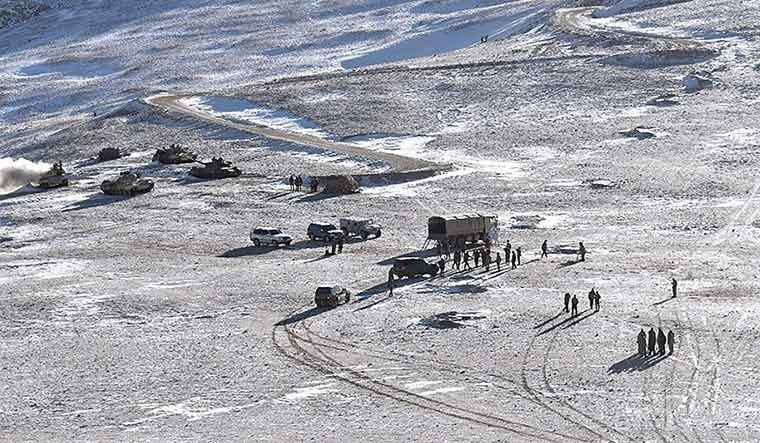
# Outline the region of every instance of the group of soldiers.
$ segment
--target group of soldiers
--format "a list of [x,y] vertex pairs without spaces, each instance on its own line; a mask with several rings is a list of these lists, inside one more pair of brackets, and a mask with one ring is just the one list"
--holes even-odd
[[[572,316],[578,316],[578,308],[579,300],[575,294],[565,293],[564,298],[564,307],[563,312],[570,312]],[[601,297],[598,291],[593,287],[588,294],[589,306],[589,310],[592,310],[599,313],[600,307],[600,303]]]
[[[291,175],[288,180],[291,191],[301,191],[301,189],[304,184],[304,178],[300,175],[295,176]],[[319,184],[319,180],[315,177],[311,177],[310,184],[310,192],[317,192]]]
[[296,175],[298,176],[291,175],[288,180],[289,182],[290,190],[293,191],[300,191],[302,186],[304,182],[302,176],[300,175]]
[[343,252],[344,240],[344,236],[338,237],[331,237],[325,238],[326,249],[324,256],[330,256],[334,255],[337,253],[339,254]]
[[672,330],[665,334],[661,327],[656,333],[653,327],[646,334],[642,327],[637,338],[638,350],[638,354],[644,356],[644,355],[649,356],[657,354],[661,355],[665,355],[666,351],[665,349],[667,344],[669,354],[673,354],[674,350],[675,335]]

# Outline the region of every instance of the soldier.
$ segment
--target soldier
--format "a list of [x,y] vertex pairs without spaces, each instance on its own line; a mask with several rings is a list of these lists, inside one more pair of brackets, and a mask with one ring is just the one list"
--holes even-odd
[[589,291],[588,295],[589,303],[589,309],[593,309],[594,306],[595,296],[594,288],[593,288]]
[[577,316],[578,314],[578,300],[575,294],[573,294],[571,301],[572,311],[571,315],[573,316]]
[[656,334],[653,328],[652,327],[648,333],[648,355],[652,355],[655,353],[656,339]]
[[520,265],[521,263],[521,247],[517,247],[516,249],[517,257],[517,264]]
[[584,260],[585,262],[586,249],[582,241],[580,242],[579,243],[579,248],[578,253],[579,257],[579,261],[583,262]]
[[569,305],[571,297],[570,293],[566,293],[564,296],[564,312],[570,312],[569,307]]
[[443,276],[445,271],[445,261],[443,257],[441,257],[437,263],[440,270],[440,275]]
[[292,174],[289,178],[290,192],[291,190],[291,192],[295,190],[295,178]]
[[674,341],[675,339],[674,334],[672,330],[670,330],[667,335],[667,343],[669,350],[669,354],[673,354],[674,350]]
[[393,296],[394,282],[394,277],[393,268],[391,268],[388,273],[388,280],[387,284],[389,292],[389,296]]
[[490,271],[490,266],[491,260],[490,251],[488,250],[483,250],[482,255],[484,267],[485,267],[486,271]]
[[479,266],[480,257],[481,251],[480,249],[475,249],[473,253],[474,259],[475,268],[478,268]]
[[502,258],[499,251],[496,255],[496,259],[497,271],[501,272],[500,271],[500,266],[502,259]]
[[638,354],[641,355],[645,355],[647,351],[647,347],[646,334],[643,330],[643,328],[642,328],[639,333],[637,338],[638,350]]
[[460,270],[461,256],[461,252],[458,248],[457,250],[455,250],[453,258],[454,260],[454,266],[457,270],[458,271]]
[[470,270],[471,268],[469,262],[470,258],[469,253],[468,251],[464,251],[463,259],[464,265],[465,270]]
[[674,278],[672,278],[671,287],[672,285],[672,296],[674,299],[677,295],[677,289],[678,283],[676,279]]
[[316,177],[312,177],[311,182],[311,192],[317,192],[318,186],[318,180]]
[[594,304],[595,312],[599,312],[600,308],[600,301],[601,297],[598,291],[599,290],[595,291],[594,300]]
[[342,253],[344,244],[344,238],[341,236],[338,240],[338,253]]
[[547,240],[544,240],[541,246],[541,253],[540,258],[548,257],[548,244]]
[[662,329],[658,328],[657,340],[658,346],[658,350],[660,355],[664,355],[665,353],[665,348],[667,339]]
[[507,240],[507,241],[504,248],[505,256],[505,260],[508,261],[510,260],[511,254],[511,244],[509,240]]
[[513,270],[517,269],[517,256],[516,251],[512,251],[511,260],[511,269]]

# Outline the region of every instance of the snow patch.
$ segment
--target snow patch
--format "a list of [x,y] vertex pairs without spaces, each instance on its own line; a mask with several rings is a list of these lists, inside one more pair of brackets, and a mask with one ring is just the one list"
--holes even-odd
[[326,384],[322,384],[320,385],[296,388],[294,392],[285,395],[284,398],[286,400],[300,400],[324,394],[333,392],[337,392],[337,390],[333,388],[334,383],[328,383]]

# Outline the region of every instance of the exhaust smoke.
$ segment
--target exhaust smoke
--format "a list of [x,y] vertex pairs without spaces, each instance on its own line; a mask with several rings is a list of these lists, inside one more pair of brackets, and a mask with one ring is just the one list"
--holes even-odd
[[50,169],[50,165],[40,162],[35,162],[23,159],[0,158],[0,195],[7,194],[31,183],[36,183],[44,173]]

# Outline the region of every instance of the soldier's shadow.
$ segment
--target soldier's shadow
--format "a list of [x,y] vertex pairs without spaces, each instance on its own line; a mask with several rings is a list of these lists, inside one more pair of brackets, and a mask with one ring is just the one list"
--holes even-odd
[[642,371],[650,368],[658,364],[668,358],[671,354],[661,354],[647,355],[635,353],[624,359],[612,365],[608,369],[608,374],[613,374],[628,373],[636,371]]

